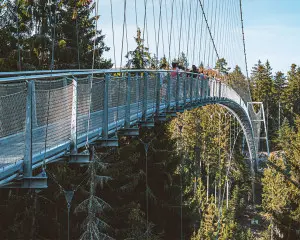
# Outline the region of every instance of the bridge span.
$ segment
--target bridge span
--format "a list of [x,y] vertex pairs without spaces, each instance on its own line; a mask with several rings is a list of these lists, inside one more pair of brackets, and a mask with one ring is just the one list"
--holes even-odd
[[86,161],[89,155],[86,148],[90,144],[95,143],[105,147],[116,146],[118,134],[138,135],[138,126],[152,126],[155,119],[165,121],[167,116],[175,116],[175,113],[211,104],[218,104],[228,109],[238,120],[243,130],[249,151],[253,175],[259,146],[260,130],[260,123],[253,115],[252,103],[246,102],[234,89],[224,82],[212,78],[210,79],[202,75],[182,72],[174,75],[170,71],[138,70],[60,70],[51,72],[47,71],[32,72],[0,73],[0,186],[8,187],[10,183],[16,180],[23,180],[21,187],[30,187],[33,180],[46,178],[43,172],[37,176],[33,176],[32,171],[46,164],[66,158],[71,162],[77,162]]

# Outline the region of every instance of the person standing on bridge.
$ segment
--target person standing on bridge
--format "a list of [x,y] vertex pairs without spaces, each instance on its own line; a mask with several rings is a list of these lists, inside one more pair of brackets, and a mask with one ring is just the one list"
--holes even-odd
[[192,65],[192,70],[190,71],[194,74],[193,75],[192,74],[193,78],[197,78],[198,75],[197,74],[199,73],[197,67],[194,65]]
[[171,77],[173,78],[177,77],[177,73],[179,72],[178,63],[176,62],[172,62],[172,66]]

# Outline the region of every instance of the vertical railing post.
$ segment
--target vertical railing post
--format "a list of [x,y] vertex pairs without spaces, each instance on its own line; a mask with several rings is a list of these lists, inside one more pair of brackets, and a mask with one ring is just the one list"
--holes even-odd
[[210,84],[210,80],[211,79],[207,78],[206,85],[206,97],[210,97],[211,88]]
[[179,72],[177,72],[176,81],[176,94],[175,98],[176,106],[176,111],[179,107],[179,88],[180,90],[179,86],[180,78]]
[[171,77],[170,73],[168,73],[167,80],[167,112],[170,112],[171,96]]
[[187,84],[187,74],[184,74],[183,79],[184,82],[183,87],[183,97],[184,107],[186,104],[187,94],[186,90]]
[[72,81],[72,107],[71,126],[71,138],[70,153],[73,154],[77,154],[77,80],[75,77]]
[[156,116],[158,116],[160,112],[160,108],[161,96],[161,90],[162,78],[160,73],[158,72],[156,75]]
[[35,83],[33,80],[31,84],[32,86],[31,85],[32,89],[32,124],[33,128],[36,128],[37,126],[37,119],[36,104],[36,96]]
[[197,102],[199,99],[199,75],[196,75],[196,96],[195,97]]
[[27,85],[27,90],[26,111],[26,115],[25,136],[25,147],[24,160],[23,173],[25,178],[29,178],[32,177],[32,142],[33,138],[32,134],[33,122],[34,115],[33,106],[33,99],[34,81],[29,81]]
[[139,112],[140,108],[139,110],[140,102],[140,87],[139,76],[137,72],[135,75],[135,79],[136,95],[136,102],[135,102],[137,106],[136,115],[137,113],[137,122],[139,119]]
[[103,113],[102,130],[102,138],[106,140],[108,139],[108,96],[109,90],[110,74],[105,74],[105,79],[104,96],[104,102]]
[[200,97],[201,99],[204,98],[205,94],[204,85],[204,83],[202,75],[200,75],[200,86],[201,90],[200,93]]
[[147,111],[148,95],[148,74],[146,71],[144,74],[144,90],[143,95],[142,112],[142,121],[144,122],[146,121]]
[[126,102],[125,119],[125,128],[130,128],[130,112],[131,96],[131,75],[129,72],[127,77],[126,92]]
[[190,98],[190,103],[192,103],[193,99],[193,82],[194,78],[193,80],[194,75],[191,75],[190,80],[190,94],[189,92]]

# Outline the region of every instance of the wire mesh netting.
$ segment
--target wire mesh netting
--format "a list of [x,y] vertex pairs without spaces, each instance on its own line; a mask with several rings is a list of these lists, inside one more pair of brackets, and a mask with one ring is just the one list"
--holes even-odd
[[154,111],[155,106],[156,102],[156,89],[157,83],[156,85],[157,78],[157,74],[151,74],[148,76],[147,83],[147,109]]
[[[143,101],[145,98],[145,94],[144,96],[145,90],[144,92],[146,81],[145,82],[145,77],[143,74],[141,77],[141,74],[138,78],[138,90],[139,88],[138,95],[138,100],[137,109],[137,113],[142,113],[143,107],[143,103],[144,105]],[[140,117],[137,118],[140,120]]]
[[99,131],[95,131],[103,126],[102,125],[103,119],[104,99],[105,83],[104,78],[96,78],[94,77],[92,82],[91,97],[91,108],[90,115],[91,113],[90,120],[90,124],[89,129],[91,132],[95,132],[95,134],[99,134]]
[[90,92],[91,94],[92,85],[93,83],[91,78],[80,78],[82,79],[78,79],[77,88],[77,129],[76,127],[77,133],[77,138],[80,138],[82,135],[87,133],[88,123],[90,119],[89,115],[91,103]]
[[22,91],[12,94],[0,96],[0,167],[4,166],[10,163],[14,163],[24,157],[24,135],[25,127],[26,109],[26,105],[27,91],[24,84]]
[[22,83],[5,84],[0,84],[0,96],[4,96],[16,93],[25,91],[26,87],[26,82],[20,82]]
[[124,119],[125,115],[126,97],[126,77],[111,77],[109,82],[108,101],[108,106],[109,110],[108,117],[108,121],[109,123],[113,123],[116,125],[119,120]]
[[138,114],[138,109],[140,105],[139,100],[139,78],[138,74],[133,74],[135,75],[131,75],[130,84],[130,105],[131,103],[130,110],[130,115],[134,117],[136,117],[137,112]]
[[60,79],[43,80],[35,80],[35,89],[38,90],[49,90],[54,89],[61,88],[65,86],[70,85],[72,83],[72,79],[68,78],[58,78]]
[[[73,78],[61,78],[53,80],[36,80],[33,95],[33,100],[32,139],[34,156],[40,155],[49,150],[69,143],[71,138],[72,106],[74,102],[74,92],[77,85],[77,136],[78,144],[83,142],[86,138],[87,134],[100,135],[100,131],[103,126],[105,87],[106,78],[102,74],[98,77],[83,77],[76,79],[76,86]],[[154,114],[156,110],[156,96],[160,97],[160,105],[165,111],[169,100],[173,107],[177,98],[180,106],[183,100],[197,100],[209,97],[219,97],[226,98],[237,103],[248,113],[247,102],[251,101],[246,81],[230,84],[206,78],[202,75],[195,76],[185,73],[176,74],[152,72],[146,73],[142,71],[137,73],[128,73],[109,75],[108,90],[108,124],[114,128],[117,126],[117,121],[124,120],[127,107],[127,88],[128,78],[130,74],[130,114],[131,120],[140,121],[143,111]],[[27,87],[26,83],[0,85],[0,166],[20,160],[24,157],[25,144],[24,139],[26,111]],[[254,138],[260,136],[261,121],[252,122]],[[249,115],[252,120],[261,119],[262,111],[256,112],[250,107]],[[156,87],[159,81],[160,87]]]
[[168,74],[166,73],[161,73],[160,86],[161,90],[160,91],[160,102],[164,104],[168,103],[167,102],[167,94],[168,78]]
[[[36,105],[36,123],[33,127],[32,138],[33,136],[33,155],[39,154],[50,149],[58,146],[62,144],[70,141],[71,127],[72,106],[73,92],[73,84],[64,87],[48,90],[42,90],[40,89],[35,91]],[[47,88],[49,86],[43,85]]]

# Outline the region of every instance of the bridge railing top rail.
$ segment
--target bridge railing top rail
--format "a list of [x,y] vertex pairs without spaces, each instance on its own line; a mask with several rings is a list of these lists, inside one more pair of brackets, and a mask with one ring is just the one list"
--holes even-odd
[[[97,75],[98,74],[112,74],[135,73],[170,73],[175,71],[173,70],[164,70],[158,69],[160,70],[144,69],[93,69],[95,70],[87,69],[83,70],[79,69],[75,69],[73,70],[55,70],[51,71],[47,70],[37,71],[12,72],[0,72],[0,83],[15,82],[19,82],[38,79],[41,80],[41,79],[56,78],[61,77],[84,76],[93,74]],[[180,74],[187,74],[195,76],[200,75],[204,75],[200,73],[186,72],[177,72]]]

